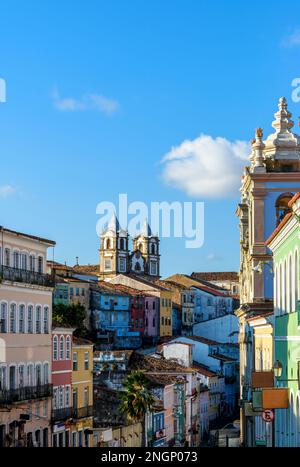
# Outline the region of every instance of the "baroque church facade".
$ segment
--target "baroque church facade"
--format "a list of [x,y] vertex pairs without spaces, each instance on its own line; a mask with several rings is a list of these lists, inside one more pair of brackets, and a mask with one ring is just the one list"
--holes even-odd
[[134,274],[147,277],[147,279],[160,279],[160,265],[159,242],[159,238],[153,234],[147,221],[143,224],[141,231],[133,240],[133,247],[131,251],[129,245],[130,240],[128,231],[121,228],[121,227],[115,214],[108,225],[107,229],[101,233],[100,258],[100,280],[109,280],[119,274]]

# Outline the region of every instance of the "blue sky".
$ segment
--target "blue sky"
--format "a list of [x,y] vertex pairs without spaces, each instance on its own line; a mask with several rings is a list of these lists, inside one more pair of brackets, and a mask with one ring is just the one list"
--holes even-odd
[[[97,263],[99,242],[95,228],[98,218],[95,211],[97,203],[104,200],[116,202],[119,193],[127,193],[130,201],[205,201],[205,244],[200,250],[186,249],[184,239],[164,239],[161,243],[163,275],[181,272],[224,270],[236,270],[239,263],[239,237],[235,210],[239,195],[237,187],[239,161],[229,155],[236,141],[248,142],[253,136],[254,128],[261,125],[269,133],[279,97],[285,94],[296,121],[300,110],[300,104],[291,102],[292,80],[300,75],[300,6],[298,1],[291,1],[282,15],[282,2],[274,1],[243,3],[219,1],[174,0],[128,1],[26,1],[6,0],[1,3],[0,30],[0,78],[6,79],[7,99],[5,104],[0,103],[0,223],[8,227],[56,239],[55,259],[73,264],[77,255],[80,263]],[[183,142],[188,139],[193,152],[201,135],[210,137],[207,154],[211,170],[215,163],[215,177],[201,169],[201,156],[196,156],[189,171],[185,164],[179,174],[172,157],[185,157]],[[217,144],[221,136],[228,142],[226,155]],[[219,173],[225,170],[227,182],[234,173],[228,187]],[[168,153],[170,158],[168,167],[160,162]],[[194,181],[188,176],[193,170],[196,163]]]

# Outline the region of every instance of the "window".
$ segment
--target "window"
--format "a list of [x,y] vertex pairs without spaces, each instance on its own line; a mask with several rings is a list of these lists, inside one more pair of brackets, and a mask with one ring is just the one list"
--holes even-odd
[[106,249],[111,249],[111,242],[109,238],[106,240]]
[[89,353],[87,352],[85,352],[84,357],[84,369],[87,370],[89,369]]
[[299,276],[299,272],[298,274],[299,269],[298,258],[298,252],[296,249],[295,253],[294,268],[295,279],[294,277],[294,281],[295,299],[295,310],[299,309],[298,308],[298,299],[299,299],[298,295],[299,283],[298,285]]
[[120,272],[125,272],[126,270],[126,259],[124,258],[120,258],[119,261],[119,268]]
[[58,388],[55,387],[53,390],[53,408],[56,409],[58,408]]
[[23,388],[25,384],[24,373],[24,365],[19,365],[19,369],[18,367],[19,373],[19,387]]
[[59,388],[59,408],[63,408],[64,406],[64,389],[61,385]]
[[27,383],[30,387],[34,386],[34,370],[33,363],[32,365],[31,363],[27,365]]
[[44,383],[46,386],[49,382],[49,365],[46,361],[46,363],[44,363],[43,367]]
[[30,255],[29,258],[29,268],[31,272],[35,272],[35,257],[34,255]]
[[151,261],[150,263],[150,267],[151,275],[156,275],[157,273],[157,263],[155,261]]
[[156,325],[155,316],[153,319],[153,327],[157,326]]
[[41,306],[37,306],[36,309],[36,333],[39,334],[41,333]]
[[33,333],[33,306],[31,305],[28,306],[27,323],[27,332],[29,333]]
[[125,241],[122,237],[120,240],[120,250],[125,250]]
[[66,339],[66,358],[68,361],[71,357],[71,340],[70,336],[67,336]]
[[109,259],[105,259],[104,266],[105,271],[110,271],[111,269],[111,260]]
[[64,336],[60,336],[59,343],[59,356],[60,360],[64,360],[65,358],[65,345]]
[[19,269],[20,264],[19,263],[19,253],[18,251],[14,251],[13,254],[13,266],[15,269]]
[[38,258],[38,273],[42,274],[43,272],[43,258],[44,257],[40,256]]
[[151,254],[154,255],[156,254],[155,244],[152,244],[151,247]]
[[23,270],[27,270],[27,255],[26,253],[22,253],[21,256],[21,267]]
[[11,304],[10,307],[10,325],[9,332],[12,333],[16,333],[16,306],[15,304]]
[[136,263],[135,268],[136,271],[141,271],[141,267],[139,263]]
[[44,314],[43,321],[44,323],[43,328],[43,332],[46,334],[50,333],[49,332],[49,309],[48,307],[44,307]]
[[293,275],[292,270],[292,258],[290,255],[289,260],[289,265],[288,280],[289,292],[288,311],[291,312],[293,311],[293,298],[292,283],[292,279]]
[[55,336],[53,338],[53,360],[56,361],[58,360],[58,338],[59,337]]
[[286,214],[290,212],[288,205],[289,202],[293,196],[293,194],[291,193],[284,193],[277,199],[276,204],[276,216],[277,226],[278,226],[285,216]]
[[42,382],[42,375],[41,364],[36,364],[35,373],[35,378],[37,387],[38,386],[40,386]]
[[77,432],[72,432],[72,446],[75,447],[77,446]]
[[164,325],[165,319],[164,321],[164,317],[162,317],[161,320],[161,324]]
[[72,297],[74,295],[74,291],[73,287],[70,287],[70,296]]
[[89,389],[90,388],[86,387],[84,389],[84,407],[88,407],[89,403]]
[[25,331],[25,305],[20,305],[19,308],[19,333],[24,333]]
[[81,290],[81,295],[84,296],[85,296],[85,290],[83,287]]
[[7,331],[7,304],[5,303],[1,303],[0,314],[0,333],[6,333]]
[[7,371],[6,366],[0,366],[0,390],[3,390],[7,389]]
[[73,352],[73,371],[77,371],[78,369],[77,353],[78,352]]
[[5,266],[10,267],[10,249],[6,248],[5,249],[4,262]]
[[70,400],[71,394],[71,390],[70,386],[66,386],[65,391],[65,407],[70,407]]
[[78,432],[78,445],[79,447],[83,447],[83,432],[84,431],[80,430]]
[[76,288],[76,296],[79,296],[80,295],[79,290],[79,288]]

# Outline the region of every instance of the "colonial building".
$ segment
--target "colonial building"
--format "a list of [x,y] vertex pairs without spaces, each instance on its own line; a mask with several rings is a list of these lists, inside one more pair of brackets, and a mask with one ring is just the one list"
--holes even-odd
[[100,257],[100,279],[106,280],[114,277],[120,273],[128,273],[132,272],[139,275],[149,276],[151,278],[158,278],[160,275],[160,265],[159,240],[157,236],[153,235],[147,221],[143,226],[140,233],[133,240],[133,251],[129,251],[129,237],[128,232],[122,229],[119,224],[118,220],[114,214],[106,230],[102,232],[101,236]]
[[300,138],[291,131],[294,125],[287,107],[287,101],[283,97],[279,101],[279,108],[275,115],[275,120],[273,124],[274,132],[264,140],[262,128],[256,130],[255,137],[252,141],[252,151],[250,157],[250,165],[245,168],[241,189],[241,202],[238,207],[237,214],[240,220],[240,293],[241,305],[236,314],[239,318],[240,326],[240,350],[241,372],[240,382],[241,400],[241,430],[243,443],[247,446],[253,446],[252,436],[253,432],[252,416],[248,417],[245,409],[252,401],[251,378],[253,367],[253,350],[252,333],[247,320],[256,315],[262,316],[273,311],[273,281],[272,254],[264,243],[289,210],[288,204],[294,193],[300,189]]
[[56,244],[52,241],[0,227],[0,343],[0,446],[46,446],[51,445],[51,401],[52,397],[51,374],[51,331],[53,278],[45,274],[46,268],[47,249]]
[[298,192],[289,203],[290,210],[266,243],[273,253],[274,263],[274,303],[275,313],[274,338],[275,342],[274,349],[274,360],[275,386],[281,396],[280,405],[275,406],[275,447],[300,447],[300,360],[299,295],[300,285],[299,281],[300,273],[299,269],[300,233],[300,193]]

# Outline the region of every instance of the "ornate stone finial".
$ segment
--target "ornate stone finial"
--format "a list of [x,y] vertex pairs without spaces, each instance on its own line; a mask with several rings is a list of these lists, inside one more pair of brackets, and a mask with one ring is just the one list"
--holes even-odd
[[294,122],[291,120],[292,114],[288,111],[287,100],[284,96],[279,99],[278,109],[279,108],[278,112],[275,113],[275,120],[272,125],[275,129],[277,134],[278,133],[287,133],[294,126]]
[[258,139],[262,139],[263,137],[263,129],[261,128],[256,128],[255,132],[257,140]]

